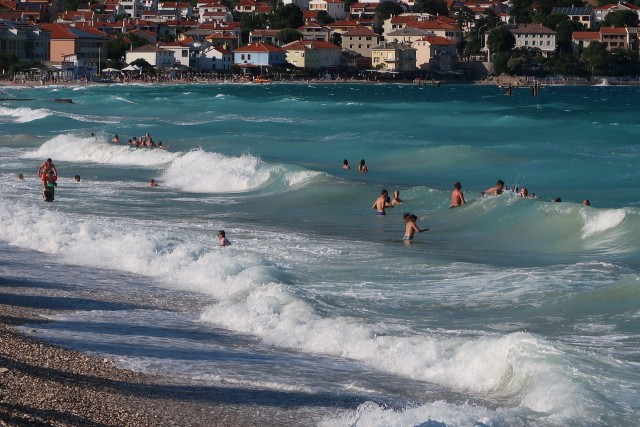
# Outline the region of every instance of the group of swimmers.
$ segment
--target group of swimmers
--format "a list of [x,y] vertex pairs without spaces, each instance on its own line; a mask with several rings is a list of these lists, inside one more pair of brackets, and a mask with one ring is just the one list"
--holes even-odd
[[[402,203],[398,190],[394,191],[392,200],[386,189],[382,189],[380,196],[374,202],[372,208],[374,209],[377,216],[385,216],[387,208],[393,208],[398,204]],[[416,224],[417,220],[417,216],[409,213],[403,213],[403,219],[406,224],[403,240],[408,241],[413,239],[415,232],[421,233],[429,230],[429,228],[422,229]],[[451,203],[449,208],[455,208],[467,203],[462,190],[462,186],[460,182],[455,182],[453,190],[451,194]],[[507,188],[502,180],[498,180],[495,186],[491,187],[484,191],[480,192],[480,197],[502,195]],[[535,194],[531,193],[524,187],[519,189],[516,187],[512,190],[521,198],[538,198]],[[584,199],[581,205],[591,206],[589,199]],[[552,202],[561,202],[561,198],[554,198]]]
[[[398,189],[393,192],[393,198],[390,197],[386,189],[382,189],[380,196],[375,200],[372,207],[378,216],[382,216],[386,215],[386,208],[395,208],[395,205],[402,204],[402,200],[400,198],[400,193]],[[408,241],[413,240],[415,232],[421,233],[424,232],[429,231],[429,228],[422,229],[418,227],[417,222],[418,217],[416,215],[408,213],[404,213],[403,218],[406,224],[403,240]]]
[[[456,182],[454,185],[454,189],[452,193],[452,202],[450,208],[457,207],[466,202],[462,193],[460,183]],[[502,180],[498,180],[496,185],[480,193],[481,197],[489,195],[496,196],[502,194],[507,188]],[[513,192],[518,194],[520,198],[531,198],[535,199],[539,198],[533,193],[530,193],[526,187],[518,188],[518,187],[513,188]],[[590,206],[590,199],[584,199],[581,205]],[[557,197],[551,200],[553,202],[562,202],[561,198]]]
[[[165,145],[160,141],[156,144],[152,137],[147,133],[139,138],[134,136],[128,140],[128,144],[133,147],[146,148],[156,148],[165,149],[170,148],[166,145]],[[115,134],[111,141],[116,144],[120,143],[120,139],[118,134]]]
[[[366,173],[368,172],[368,168],[364,159],[361,159],[361,160],[358,166],[358,171],[361,173]],[[345,170],[350,170],[350,166],[348,160],[344,158],[342,169]]]

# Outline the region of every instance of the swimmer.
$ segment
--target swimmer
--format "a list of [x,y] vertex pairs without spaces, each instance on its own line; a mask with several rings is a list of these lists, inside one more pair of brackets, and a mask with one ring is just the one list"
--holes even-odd
[[157,187],[158,185],[153,178],[151,180],[150,178],[149,185],[151,187]]
[[385,209],[390,207],[391,208],[395,207],[388,201],[388,191],[385,189],[383,189],[380,196],[374,201],[372,208],[376,210],[376,215],[386,215]]
[[588,199],[584,199],[582,203],[582,205],[586,206],[590,206],[591,204],[590,205],[590,200]]
[[481,193],[481,195],[492,195],[496,196],[501,194],[504,190],[504,183],[502,180],[498,180],[495,186],[488,189]]
[[118,134],[115,134],[112,140],[113,143],[119,143],[119,138]]
[[364,159],[361,159],[360,163],[358,167],[359,172],[362,173],[366,173],[368,172],[368,168],[366,164]]
[[555,198],[551,201],[556,202],[560,202],[562,201],[561,198],[557,197],[558,198]]
[[81,180],[81,179],[80,175],[75,175],[74,178],[76,182],[80,182]]
[[17,174],[17,178],[20,180],[24,180],[24,175],[22,173],[18,173],[20,174]]
[[343,161],[342,169],[345,170],[350,170],[350,166],[348,161],[349,160],[345,159]]
[[393,198],[391,202],[394,205],[398,204],[402,204],[402,201],[399,196],[399,190],[395,190],[393,194]]
[[462,205],[462,204],[466,204],[463,193],[461,190],[461,183],[459,182],[455,182],[454,185],[454,189],[451,194],[451,203],[450,208],[458,207]]
[[219,230],[217,234],[218,238],[219,238],[220,246],[229,246],[232,244],[231,243],[225,236],[225,231],[223,230]]
[[157,148],[164,149],[168,149],[169,147],[170,146],[164,145],[163,145],[162,141],[159,141],[157,145]]
[[421,229],[416,224],[417,219],[417,215],[410,214],[407,220],[403,240],[407,241],[412,240],[414,235],[416,231],[420,233],[424,232],[429,231],[429,228]]

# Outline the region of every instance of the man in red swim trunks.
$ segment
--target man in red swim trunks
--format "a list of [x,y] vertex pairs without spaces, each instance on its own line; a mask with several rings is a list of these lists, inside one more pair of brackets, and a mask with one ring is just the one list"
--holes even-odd
[[54,174],[54,179],[57,180],[57,170],[55,166],[52,162],[52,158],[48,158],[45,162],[40,165],[38,169],[38,174],[40,178],[44,181],[46,181],[47,177],[48,174],[50,170],[53,170]]

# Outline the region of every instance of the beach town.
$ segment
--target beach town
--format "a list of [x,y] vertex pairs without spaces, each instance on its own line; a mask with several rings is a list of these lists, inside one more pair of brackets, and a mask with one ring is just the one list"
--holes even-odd
[[[465,2],[347,2],[327,0],[273,2],[235,1],[181,3],[133,0],[109,0],[90,3],[0,0],[0,85],[40,87],[59,85],[77,86],[128,83],[232,83],[265,84],[273,82],[338,83],[410,82],[418,86],[471,82],[503,86],[564,85],[638,85],[638,6],[631,3],[594,2],[575,7],[470,0]],[[190,388],[173,384],[171,377],[148,375],[119,368],[109,359],[48,344],[17,328],[25,323],[36,325],[57,313],[73,311],[77,306],[58,302],[66,297],[77,299],[71,291],[62,296],[45,288],[21,286],[4,275],[0,276],[0,423],[4,425],[107,426],[190,426],[306,425],[306,420],[293,417],[294,409],[314,406],[318,397],[292,393],[289,402],[274,404],[272,393],[228,387]],[[109,305],[113,298],[112,292],[92,290],[82,296]],[[153,140],[128,144],[128,136],[117,142],[121,146],[152,148]],[[159,304],[152,295],[139,295],[141,305]],[[202,302],[184,297],[183,304],[198,307]],[[158,150],[138,150],[144,154],[165,153]]]
[[331,0],[289,0],[284,2],[228,1],[171,2],[130,0],[83,3],[71,1],[4,1],[0,1],[0,77],[15,84],[43,84],[76,82],[165,82],[188,81],[210,82],[331,81],[370,81],[483,82],[499,84],[503,80],[515,77],[512,83],[536,81],[559,84],[603,83],[604,79],[613,84],[637,84],[640,72],[638,53],[638,7],[632,3],[586,2],[579,7],[569,7],[551,2],[542,6],[530,2],[512,3],[485,0],[453,1],[362,2]]

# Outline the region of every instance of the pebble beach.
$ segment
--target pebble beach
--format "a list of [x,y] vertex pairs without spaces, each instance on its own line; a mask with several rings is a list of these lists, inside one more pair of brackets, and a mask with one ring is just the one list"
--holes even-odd
[[[8,283],[0,278],[0,374],[0,425],[5,426],[249,426],[263,425],[294,426],[301,425],[287,408],[277,408],[269,403],[271,396],[266,392],[234,388],[181,386],[173,383],[170,378],[142,374],[117,368],[111,360],[47,344],[16,329],[20,325],[46,322],[46,316],[60,311],[46,307],[52,299],[41,291],[19,284]],[[291,402],[291,407],[297,407],[299,402]],[[75,297],[69,296],[69,302]]]

